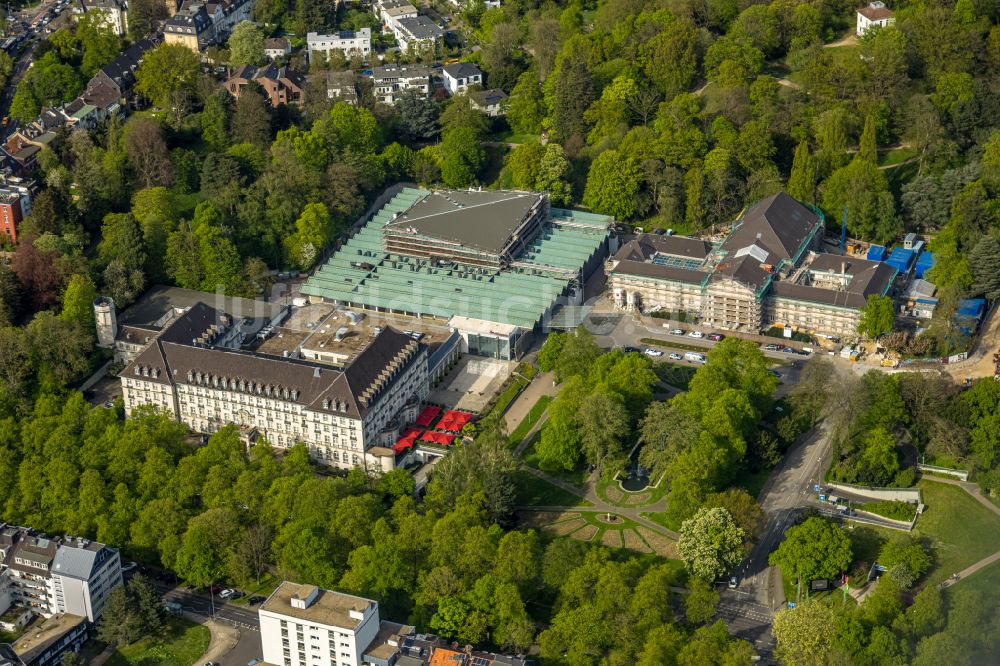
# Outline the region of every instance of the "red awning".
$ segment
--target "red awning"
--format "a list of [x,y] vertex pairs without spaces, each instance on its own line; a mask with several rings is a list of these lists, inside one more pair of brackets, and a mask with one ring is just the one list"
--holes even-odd
[[440,408],[433,406],[427,406],[422,411],[415,421],[415,424],[422,427],[427,427],[431,425],[435,419],[441,412]]
[[474,416],[470,413],[453,410],[447,410],[436,425],[436,429],[457,432],[461,431],[462,429]]
[[452,444],[455,438],[455,436],[451,434],[429,430],[424,432],[420,439],[422,441],[426,441],[446,446]]
[[401,453],[414,445],[418,436],[419,436],[422,431],[415,428],[409,428],[404,431],[400,437],[392,447],[393,450],[397,455]]

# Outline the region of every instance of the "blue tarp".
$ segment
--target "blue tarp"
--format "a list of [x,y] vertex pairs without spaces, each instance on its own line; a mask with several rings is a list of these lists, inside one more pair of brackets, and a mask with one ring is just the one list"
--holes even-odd
[[962,317],[967,317],[975,319],[981,319],[985,310],[986,302],[984,298],[977,298],[975,299],[964,299],[959,302],[956,314]]
[[913,251],[902,248],[894,248],[886,263],[895,268],[900,273],[904,274],[908,272],[912,264],[914,257]]
[[873,261],[884,261],[886,256],[886,248],[882,246],[873,245],[869,248],[866,259]]
[[924,251],[919,256],[915,264],[915,276],[919,279],[923,279],[927,271],[933,267],[935,263],[934,254],[928,251]]

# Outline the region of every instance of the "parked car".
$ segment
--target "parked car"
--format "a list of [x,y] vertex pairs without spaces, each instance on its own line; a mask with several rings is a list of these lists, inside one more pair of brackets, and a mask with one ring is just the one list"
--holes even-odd
[[226,588],[224,588],[220,585],[213,585],[209,587],[209,592],[214,595],[218,594],[224,590]]
[[239,599],[245,596],[243,592],[234,589],[231,594],[229,598],[233,600]]
[[776,344],[770,343],[764,346],[765,351],[776,351],[780,350],[781,347]]
[[263,603],[267,599],[263,596],[255,595],[248,598],[247,603],[250,607],[256,606]]
[[682,354],[675,352],[671,352],[668,358],[671,360],[678,361],[683,360],[683,358]]
[[663,356],[663,352],[655,349],[647,348],[643,351],[646,355],[654,358],[658,358]]
[[788,347],[784,347],[781,351],[784,353],[799,353],[794,348]]
[[773,375],[778,378],[781,378],[781,374],[777,371],[772,369],[768,371]]
[[670,334],[675,335],[681,336],[685,334],[684,330],[679,328],[675,328],[671,330],[670,329]]
[[736,589],[738,586],[738,580],[737,576],[733,575],[734,576],[730,576],[728,584],[729,589]]
[[626,346],[622,348],[624,353],[639,353],[641,349],[634,347],[630,346]]
[[696,338],[702,338],[704,337],[704,333],[700,331],[691,331],[688,335],[689,337]]
[[235,590],[227,588],[218,593],[220,598],[224,599],[228,599],[232,598],[236,592]]
[[725,337],[721,334],[714,333],[707,336],[708,340],[716,342],[720,341]]
[[137,563],[130,561],[124,564],[121,568],[121,572],[124,574],[132,571],[138,568]]

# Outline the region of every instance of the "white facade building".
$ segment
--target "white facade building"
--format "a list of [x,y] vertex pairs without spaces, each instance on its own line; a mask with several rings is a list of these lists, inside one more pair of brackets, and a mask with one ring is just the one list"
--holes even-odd
[[88,13],[94,11],[100,12],[104,14],[104,22],[109,27],[119,36],[124,36],[127,31],[127,14],[125,4],[120,0],[80,0],[79,8],[74,8],[74,12]]
[[473,64],[465,62],[461,62],[443,67],[443,81],[445,87],[451,95],[453,95],[467,91],[471,85],[483,85],[483,74],[481,70]]
[[343,369],[318,361],[249,352],[239,349],[244,337],[239,321],[200,302],[168,326],[121,373],[126,414],[143,405],[154,405],[199,433],[212,433],[227,424],[236,424],[250,441],[261,435],[281,449],[303,441],[318,462],[345,469],[360,466],[388,471],[395,465],[392,451],[382,446],[392,441],[391,427],[405,407],[421,401],[429,391],[426,351],[416,340],[390,328],[382,329]]
[[856,33],[859,37],[863,35],[870,29],[875,26],[884,27],[893,24],[895,20],[892,12],[881,0],[876,0],[868,5],[857,10],[857,16]]
[[0,614],[12,605],[19,606],[46,618],[59,614],[78,615],[92,623],[99,619],[111,590],[122,583],[120,558],[117,550],[100,543],[69,537],[65,539],[37,537],[24,528],[3,525],[0,534]]
[[259,608],[259,618],[264,663],[286,666],[361,666],[363,654],[379,633],[380,626],[378,605],[375,601],[307,585],[283,582]]
[[386,104],[394,104],[400,93],[406,90],[413,89],[418,90],[426,96],[430,91],[430,68],[425,65],[415,64],[406,65],[392,64],[373,68],[373,91],[375,98]]
[[366,56],[371,53],[371,30],[367,27],[356,32],[346,31],[327,35],[311,32],[307,34],[307,42],[308,56],[310,63],[317,54],[327,57],[334,51],[338,51],[348,58],[355,55]]
[[421,15],[415,17],[399,19],[395,24],[393,32],[399,46],[404,52],[409,51],[411,52],[434,49],[444,33],[442,29],[427,16]]

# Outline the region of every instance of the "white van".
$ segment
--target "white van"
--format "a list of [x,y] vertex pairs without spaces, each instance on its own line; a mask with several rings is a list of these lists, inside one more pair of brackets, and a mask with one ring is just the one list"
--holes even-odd
[[703,364],[707,362],[704,354],[693,352],[688,352],[684,354],[684,359],[691,362],[699,363]]

